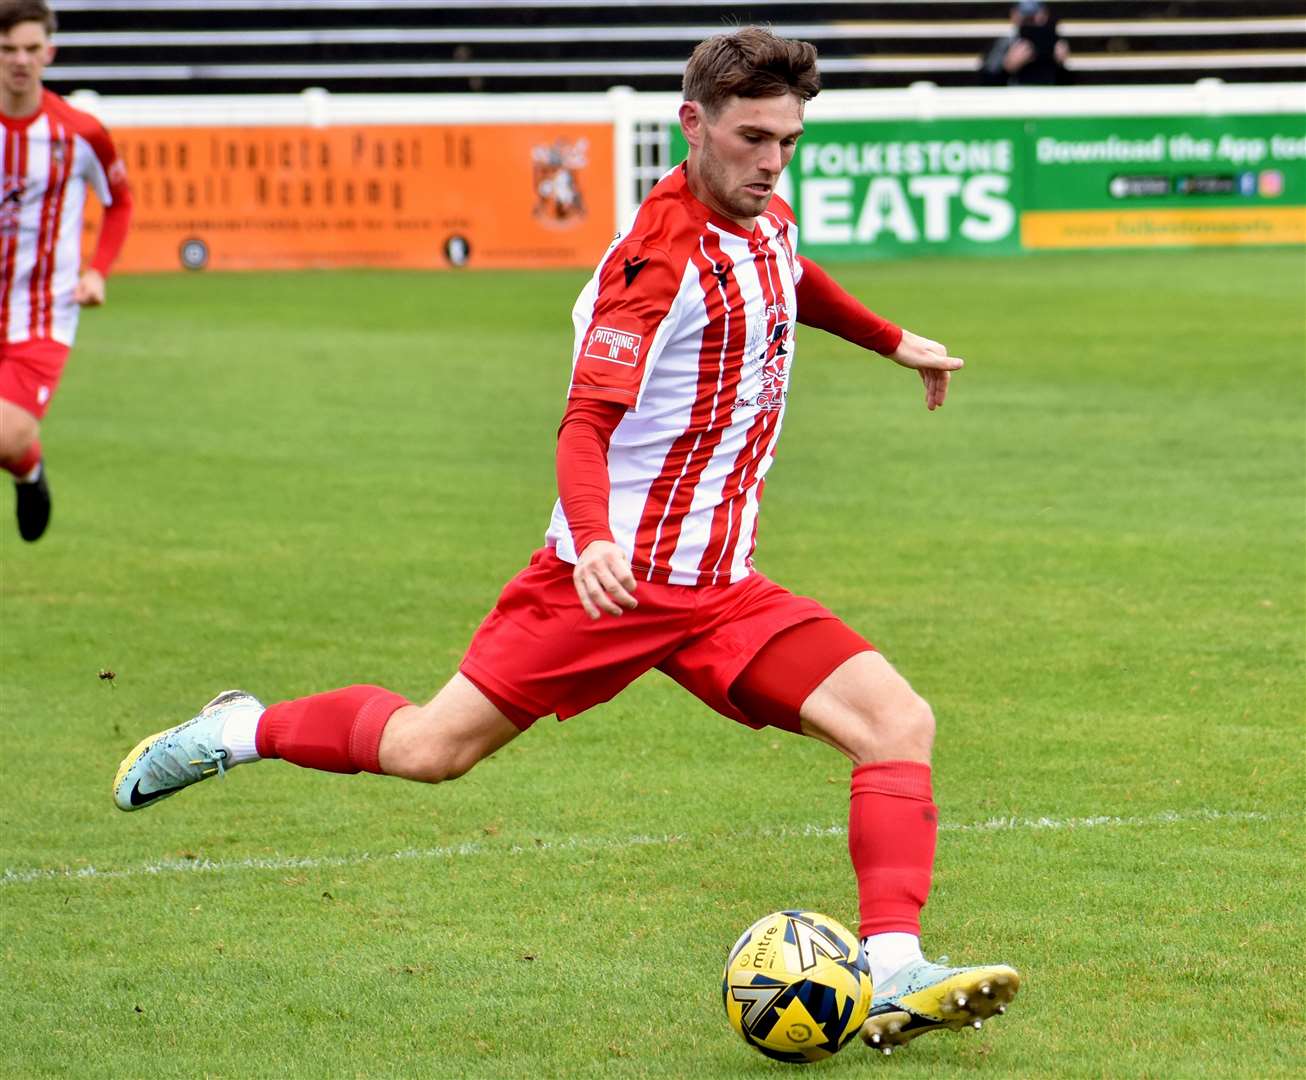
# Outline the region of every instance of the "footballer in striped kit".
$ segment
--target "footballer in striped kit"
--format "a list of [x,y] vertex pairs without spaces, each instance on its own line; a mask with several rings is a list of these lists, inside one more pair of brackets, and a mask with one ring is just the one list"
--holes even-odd
[[[930,888],[938,820],[929,768],[935,722],[929,706],[868,640],[816,600],[789,592],[755,567],[761,503],[794,380],[797,323],[827,331],[917,373],[930,412],[943,405],[952,373],[963,366],[944,346],[878,317],[799,251],[801,229],[775,188],[802,135],[805,104],[820,90],[815,48],[753,27],[700,42],[686,69],[679,119],[690,155],[658,183],[608,250],[575,304],[570,382],[556,450],[557,495],[542,546],[502,590],[451,679],[423,706],[376,685],[357,685],[269,705],[240,690],[219,694],[192,719],[144,738],[122,761],[112,787],[118,808],[138,811],[243,763],[279,757],[306,767],[341,772],[367,771],[433,783],[455,779],[551,714],[564,721],[609,700],[650,669],[658,669],[722,716],[756,729],[771,727],[824,742],[850,761],[848,844],[860,915],[857,937],[791,912],[782,928],[835,982],[790,992],[756,969],[748,982],[726,980],[726,1005],[749,1040],[784,1054],[831,1053],[855,1031],[882,1052],[929,1032],[977,1025],[1009,1002],[1020,980],[1008,966],[947,968],[924,959],[919,918]],[[866,1011],[866,971],[876,990]]]
[[[0,201],[0,464],[14,476],[19,535],[32,542],[45,533],[51,514],[51,501],[38,430],[57,388],[76,333],[80,308],[105,302],[105,278],[124,241],[132,207],[125,169],[105,128],[92,116],[76,109],[42,85],[42,73],[53,58],[54,16],[43,0],[0,0],[0,176],[3,186]],[[88,192],[106,207],[97,246],[87,268],[81,268],[82,220]]]
[[[676,169],[657,185],[643,203],[630,232],[618,238],[572,311],[577,343],[571,400],[620,405],[606,412],[618,420],[608,436],[609,524],[616,543],[629,553],[635,579],[694,586],[739,582],[751,572],[761,490],[780,434],[794,342],[801,263],[796,258],[797,228],[792,211],[776,196],[750,233],[693,199],[684,169]],[[546,538],[569,563],[580,557],[563,502],[559,499]]]

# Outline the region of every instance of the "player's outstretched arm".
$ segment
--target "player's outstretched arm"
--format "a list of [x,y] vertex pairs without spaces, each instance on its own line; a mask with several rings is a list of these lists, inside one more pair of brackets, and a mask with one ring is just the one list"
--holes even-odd
[[821,266],[800,255],[798,261],[803,271],[797,285],[797,321],[836,335],[863,348],[888,356],[899,346],[902,329],[872,311],[845,290]]
[[800,255],[803,272],[797,287],[798,321],[835,334],[851,342],[886,356],[903,366],[919,371],[925,387],[927,408],[933,410],[941,406],[946,396],[951,372],[964,366],[961,359],[948,356],[946,348],[939,343],[905,330],[871,311],[840,286],[818,265]]
[[924,384],[926,407],[931,411],[943,405],[948,389],[951,373],[965,365],[963,360],[949,355],[945,346],[940,343],[913,333],[904,329],[897,349],[889,354],[889,358],[900,365],[918,371]]

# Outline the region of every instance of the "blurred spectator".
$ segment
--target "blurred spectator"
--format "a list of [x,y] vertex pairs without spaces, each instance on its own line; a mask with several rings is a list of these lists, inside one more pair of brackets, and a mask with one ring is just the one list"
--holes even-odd
[[1057,22],[1046,4],[1038,0],[1021,0],[1010,9],[1011,28],[1007,35],[997,40],[986,55],[981,71],[985,85],[1055,85],[1067,82],[1065,65],[1069,54],[1068,44],[1058,35]]

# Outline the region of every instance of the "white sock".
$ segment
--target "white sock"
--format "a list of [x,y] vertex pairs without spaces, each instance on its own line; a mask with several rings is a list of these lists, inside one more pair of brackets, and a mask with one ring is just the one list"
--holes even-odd
[[230,767],[240,764],[261,760],[256,747],[256,732],[258,723],[262,715],[262,709],[232,709],[230,716],[224,722],[221,739],[228,756],[226,766]]
[[39,479],[42,470],[43,462],[39,460],[28,473],[21,477],[16,478],[18,483],[29,484],[34,483]]
[[903,932],[889,932],[869,936],[862,941],[863,951],[871,967],[872,981],[877,988],[884,983],[906,964],[923,959],[918,936]]

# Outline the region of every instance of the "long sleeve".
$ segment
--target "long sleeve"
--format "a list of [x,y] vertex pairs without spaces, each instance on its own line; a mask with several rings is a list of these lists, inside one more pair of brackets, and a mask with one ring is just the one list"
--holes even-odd
[[95,251],[89,266],[107,278],[111,266],[120,252],[127,236],[133,206],[129,185],[123,179],[113,187],[113,202],[105,207]]
[[556,457],[556,471],[559,494],[578,555],[594,540],[613,541],[609,518],[610,481],[608,473],[607,454],[612,434],[628,409],[623,404],[586,397],[572,397],[569,401],[559,429]]
[[133,204],[125,162],[119,156],[109,133],[99,121],[89,115],[70,110],[59,100],[59,107],[65,111],[93,152],[95,158],[88,171],[88,181],[104,205],[104,213],[95,251],[88,265],[105,277],[121,250],[127,235]]
[[901,342],[903,332],[901,328],[871,311],[846,291],[818,265],[800,255],[803,272],[797,284],[798,322],[824,330],[860,346],[888,356],[896,350]]

